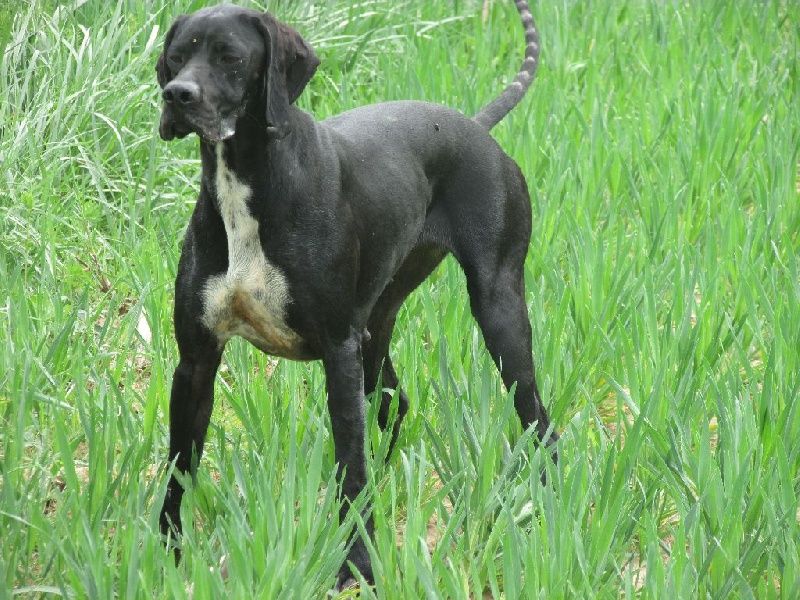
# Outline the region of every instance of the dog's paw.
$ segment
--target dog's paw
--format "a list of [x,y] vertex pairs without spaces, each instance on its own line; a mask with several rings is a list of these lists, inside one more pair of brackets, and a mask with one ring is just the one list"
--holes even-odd
[[[560,438],[559,434],[554,430],[549,433],[549,436],[546,432],[543,436],[545,439],[543,451],[548,454],[552,460],[553,465],[557,466],[559,461],[558,445],[557,443]],[[547,484],[547,470],[546,465],[543,465],[541,469],[540,476],[541,484],[546,487]]]
[[545,446],[547,450],[550,454],[554,464],[558,464],[558,454],[558,442],[560,438],[559,434],[555,431],[552,431],[549,437],[546,442]]
[[348,589],[352,588],[356,588],[358,585],[358,581],[351,576],[348,569],[346,574],[341,573],[337,576],[337,580],[333,590],[336,594],[340,593]]
[[351,549],[347,562],[342,566],[337,576],[334,590],[338,593],[350,588],[359,587],[359,582],[351,569],[351,563],[368,585],[374,585],[374,579],[369,558],[363,545],[358,540]]

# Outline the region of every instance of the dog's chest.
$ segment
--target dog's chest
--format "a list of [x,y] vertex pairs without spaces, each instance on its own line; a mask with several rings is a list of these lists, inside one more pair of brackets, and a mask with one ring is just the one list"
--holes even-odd
[[252,192],[227,166],[222,151],[222,144],[217,145],[216,194],[227,237],[228,253],[228,272],[209,278],[204,287],[204,323],[222,343],[235,335],[243,337],[266,353],[289,358],[303,358],[303,339],[285,323],[285,313],[289,298],[287,283],[283,273],[268,261],[263,251],[259,235],[259,224],[247,207]]

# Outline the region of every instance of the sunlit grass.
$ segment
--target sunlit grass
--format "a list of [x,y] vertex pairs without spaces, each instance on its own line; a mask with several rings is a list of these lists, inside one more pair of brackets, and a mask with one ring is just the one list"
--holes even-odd
[[[527,99],[493,133],[527,174],[534,210],[533,237],[526,272],[537,372],[546,402],[562,434],[559,468],[553,469],[521,430],[471,316],[462,275],[450,260],[409,300],[399,317],[392,354],[412,403],[394,460],[383,465],[386,443],[370,410],[371,486],[377,528],[372,548],[377,585],[360,593],[383,598],[741,597],[792,598],[800,595],[798,496],[800,489],[800,203],[798,169],[800,141],[800,6],[793,2],[668,1],[618,0],[600,3],[562,1],[532,3],[542,37],[543,65]],[[157,139],[158,94],[153,67],[166,28],[176,14],[200,7],[200,2],[88,0],[74,9],[41,3],[15,14],[0,66],[0,321],[0,592],[88,597],[321,597],[332,584],[352,522],[338,526],[332,449],[320,366],[267,359],[239,340],[229,345],[217,387],[217,403],[201,470],[184,504],[186,559],[176,568],[157,536],[157,514],[165,488],[166,412],[171,374],[177,359],[171,326],[172,286],[181,240],[198,188],[199,168],[195,138],[168,145]],[[324,63],[299,103],[321,118],[367,102],[405,98],[434,100],[472,113],[515,75],[524,42],[512,3],[495,0],[484,24],[479,1],[285,2],[269,7],[312,41]],[[0,34],[12,14],[0,3]],[[551,469],[547,488],[539,483],[540,468]]]

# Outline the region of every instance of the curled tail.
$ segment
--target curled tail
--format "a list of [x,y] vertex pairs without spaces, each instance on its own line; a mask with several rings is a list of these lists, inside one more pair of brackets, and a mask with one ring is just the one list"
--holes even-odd
[[490,130],[499,122],[521,101],[532,82],[539,63],[539,36],[531,13],[526,0],[516,0],[516,6],[519,12],[525,32],[526,49],[523,63],[513,82],[507,86],[499,96],[479,111],[473,118],[477,122]]

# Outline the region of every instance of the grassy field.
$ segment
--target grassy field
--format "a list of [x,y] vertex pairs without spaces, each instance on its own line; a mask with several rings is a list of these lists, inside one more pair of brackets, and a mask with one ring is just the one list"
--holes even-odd
[[[378,585],[361,591],[364,598],[798,598],[800,594],[800,205],[798,166],[800,142],[800,4],[793,1],[534,1],[531,6],[542,34],[543,62],[530,94],[493,133],[527,175],[535,214],[526,275],[538,373],[545,401],[561,432],[560,462],[543,488],[537,473],[547,462],[521,428],[470,315],[462,273],[450,260],[408,300],[398,322],[392,354],[412,403],[397,452],[385,466],[386,442],[370,409],[371,479],[377,533],[371,548]],[[157,536],[158,511],[165,490],[168,390],[177,355],[171,324],[173,282],[182,236],[198,190],[199,166],[195,136],[168,146],[157,138],[159,95],[153,69],[165,30],[175,15],[203,5],[185,0],[87,0],[54,9],[47,1],[13,14],[12,3],[0,4],[0,33],[6,42],[0,74],[0,596],[263,598],[322,598],[333,582],[351,523],[337,524],[333,458],[320,365],[271,360],[238,339],[228,345],[203,465],[184,503],[185,559],[176,568]],[[500,91],[521,63],[523,37],[512,2],[494,0],[484,22],[481,1],[373,0],[275,1],[268,7],[310,39],[324,62],[299,104],[321,118],[373,100],[412,98],[443,102],[470,114]]]

